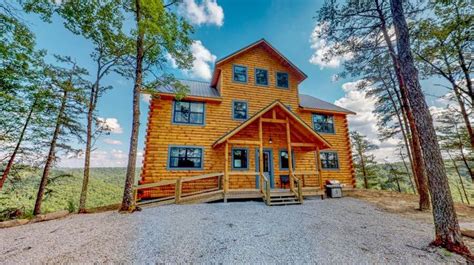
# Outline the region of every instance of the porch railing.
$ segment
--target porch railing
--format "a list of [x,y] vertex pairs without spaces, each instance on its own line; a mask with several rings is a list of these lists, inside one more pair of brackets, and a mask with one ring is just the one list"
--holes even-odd
[[[149,203],[153,203],[166,201],[170,201],[174,200],[175,203],[179,203],[182,198],[186,198],[192,196],[214,191],[222,190],[223,184],[223,179],[224,173],[211,173],[208,174],[190,177],[179,177],[178,179],[170,180],[165,180],[153,183],[138,185],[134,187],[134,197],[135,203],[137,203],[138,195],[138,190],[150,189],[154,189],[166,186],[173,185],[175,187],[173,195],[151,200],[148,200],[142,203],[137,204]],[[191,192],[183,193],[183,183],[205,179],[208,178],[217,178],[217,187],[210,188]]]

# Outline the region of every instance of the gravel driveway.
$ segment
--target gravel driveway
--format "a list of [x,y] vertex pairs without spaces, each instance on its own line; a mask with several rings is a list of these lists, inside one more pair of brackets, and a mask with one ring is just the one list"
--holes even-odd
[[458,256],[439,250],[425,248],[433,237],[433,229],[430,225],[402,218],[393,214],[382,212],[370,204],[350,198],[323,200],[305,200],[304,205],[276,207],[269,207],[260,202],[242,202],[189,205],[174,205],[149,208],[135,214],[121,214],[114,212],[84,215],[73,215],[63,219],[0,230],[0,263],[42,263],[46,262],[77,263],[91,262],[128,263],[316,263],[324,264],[333,263],[341,264],[394,263],[414,264],[455,263],[465,261]]

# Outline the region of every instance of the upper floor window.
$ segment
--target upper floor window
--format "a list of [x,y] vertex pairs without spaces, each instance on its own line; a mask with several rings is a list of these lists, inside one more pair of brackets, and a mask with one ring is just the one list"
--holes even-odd
[[243,148],[236,148],[232,150],[232,167],[235,169],[247,169],[248,167],[248,150]]
[[169,168],[184,169],[202,169],[203,149],[199,147],[170,147],[169,154]]
[[268,71],[264,69],[260,69],[256,68],[255,71],[255,81],[257,85],[262,85],[267,86],[268,84]]
[[317,114],[313,114],[313,127],[315,131],[323,133],[335,133],[334,124],[334,119],[333,115]]
[[201,102],[174,101],[174,105],[173,122],[183,124],[196,124],[200,125],[204,124],[205,108],[204,104],[205,103]]
[[233,101],[233,119],[242,120],[243,120],[247,119],[248,115],[248,109],[247,102],[243,101]]
[[289,77],[288,73],[281,72],[277,72],[276,75],[276,86],[282,88],[289,88]]
[[238,65],[234,65],[233,68],[233,80],[237,82],[241,82],[246,83],[247,81],[247,67]]
[[324,151],[320,152],[321,163],[321,167],[324,169],[338,169],[339,167],[339,163],[338,156],[337,152],[326,151],[322,152]]

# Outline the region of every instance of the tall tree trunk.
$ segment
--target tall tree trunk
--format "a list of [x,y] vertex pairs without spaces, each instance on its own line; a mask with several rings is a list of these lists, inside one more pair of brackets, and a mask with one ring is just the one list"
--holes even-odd
[[1,191],[6,180],[7,179],[12,167],[16,156],[19,150],[25,134],[30,121],[37,102],[36,96],[31,106],[26,119],[14,150],[9,159],[5,169],[0,180],[0,191]]
[[460,107],[460,109],[468,134],[470,138],[470,144],[472,149],[474,149],[474,133],[469,116],[467,112],[466,108],[458,87],[456,86],[458,85],[453,85],[453,89],[457,100]]
[[360,148],[358,151],[361,161],[361,165],[363,176],[364,181],[364,185],[365,189],[367,189],[369,188],[367,172],[365,165],[365,162],[362,151]]
[[50,170],[55,159],[55,150],[58,138],[60,133],[62,122],[63,117],[66,106],[67,101],[68,93],[67,89],[64,89],[62,98],[61,99],[61,105],[57,116],[55,128],[52,138],[48,155],[44,168],[40,184],[38,191],[34,209],[33,214],[37,215],[41,213],[41,206],[43,198],[45,188],[47,184]]
[[407,87],[405,87],[400,67],[397,56],[388,32],[384,15],[380,7],[378,0],[376,0],[377,10],[381,24],[381,28],[385,42],[390,56],[392,60],[400,91],[402,102],[402,108],[406,115],[410,128],[413,151],[413,162],[416,163],[414,168],[415,170],[414,174],[417,179],[419,198],[419,209],[422,210],[430,210],[430,200],[426,170],[423,162],[425,158],[423,156],[420,144],[418,131],[415,125],[415,121],[408,102],[408,96]]
[[98,96],[99,85],[97,80],[93,86],[91,87],[87,118],[86,146],[84,165],[83,180],[81,192],[80,196],[79,209],[79,213],[86,213],[86,205],[88,186],[90,174],[90,160],[92,145],[92,135],[93,119],[95,108],[96,99]]
[[410,47],[410,41],[408,29],[403,9],[403,0],[391,0],[391,10],[395,31],[397,38],[397,44],[401,73],[408,92],[409,105],[415,119],[416,128],[419,133],[419,138],[423,154],[425,166],[428,178],[431,195],[436,236],[433,245],[443,246],[449,250],[467,255],[471,255],[469,249],[465,246],[461,236],[460,229],[455,211],[442,156],[438,143],[436,133],[433,125],[433,121],[424,97],[418,78],[418,72],[415,66]]
[[[403,111],[402,107],[403,103],[398,98],[398,102],[393,95],[397,93],[396,89],[396,85],[393,79],[391,72],[390,73],[390,78],[392,83],[395,90],[394,93],[390,90],[390,86],[382,79],[388,95],[391,102],[394,108],[396,115],[400,128],[406,149],[410,164],[412,174],[415,174],[416,171],[414,165],[409,144],[408,143],[408,136],[405,130],[404,123],[402,119]],[[413,189],[413,191],[416,195],[415,187],[412,180],[410,172],[403,157],[402,151],[400,148],[400,154],[404,165],[407,171],[409,180]],[[379,70],[379,75],[382,77],[380,69]],[[418,185],[415,186],[418,188]],[[400,110],[399,107],[397,107],[400,106]]]
[[[137,49],[135,79],[133,94],[133,120],[128,161],[126,177],[123,198],[120,211],[133,211],[135,207],[133,195],[133,187],[135,176],[136,166],[137,150],[139,131],[139,122],[140,111],[139,107],[143,73],[144,41],[143,31],[139,29],[138,30],[136,43]],[[135,0],[136,14],[136,18],[137,28],[141,27],[140,23],[141,19],[141,5],[140,0]]]

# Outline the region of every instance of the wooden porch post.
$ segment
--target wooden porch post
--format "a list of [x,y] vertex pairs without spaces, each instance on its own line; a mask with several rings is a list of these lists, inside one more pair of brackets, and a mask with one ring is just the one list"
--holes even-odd
[[293,169],[293,161],[292,157],[293,157],[292,153],[291,144],[290,125],[288,117],[286,119],[286,129],[287,141],[288,157],[289,175],[290,185],[290,189],[293,190],[294,188]]
[[320,156],[320,150],[318,146],[316,149],[316,162],[317,168],[316,170],[318,174],[319,178],[319,184],[321,189],[323,189],[323,183],[322,172],[321,168],[322,168]]
[[224,202],[227,202],[227,195],[229,187],[229,177],[228,168],[229,158],[228,160],[229,154],[228,156],[229,150],[228,141],[226,141],[225,144],[225,153],[224,172]]
[[263,153],[263,128],[262,119],[260,116],[259,121],[259,142],[260,140],[259,147],[259,184],[260,190],[264,191],[263,190],[263,180],[262,178],[264,170]]

